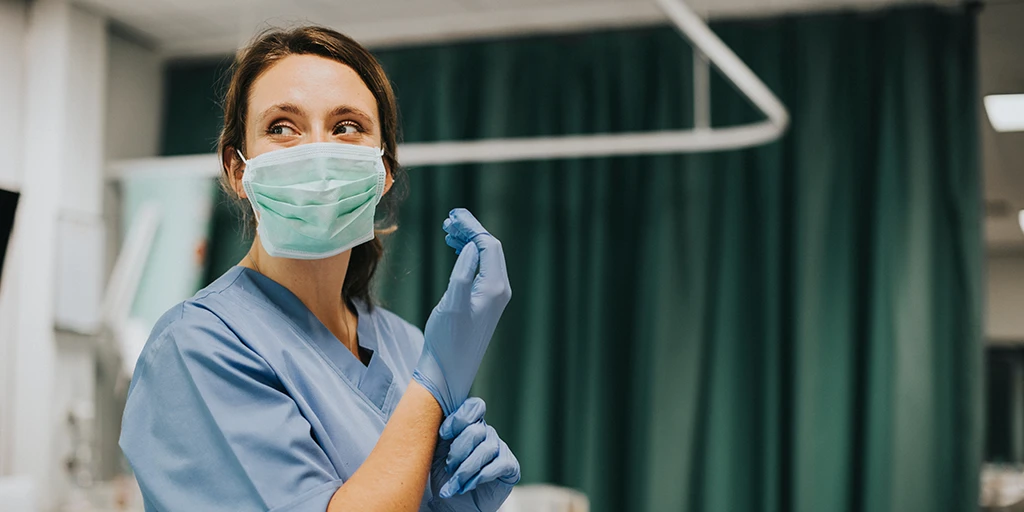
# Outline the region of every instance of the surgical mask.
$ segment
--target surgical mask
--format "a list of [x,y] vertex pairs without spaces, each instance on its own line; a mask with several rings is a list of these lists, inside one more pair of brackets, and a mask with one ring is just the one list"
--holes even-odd
[[241,182],[258,221],[257,230],[263,247],[271,256],[306,260],[321,259],[338,254],[374,238],[374,224],[375,208],[383,195],[386,175],[382,149],[363,146],[327,142],[305,144],[269,152],[247,160],[238,152],[246,166]]

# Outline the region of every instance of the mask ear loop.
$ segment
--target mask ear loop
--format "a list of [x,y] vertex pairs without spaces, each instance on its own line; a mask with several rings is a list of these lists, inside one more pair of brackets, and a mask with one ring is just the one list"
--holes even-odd
[[[380,156],[382,159],[383,164],[383,158],[387,153],[387,144],[382,144],[380,151]],[[392,185],[397,181],[394,174],[395,173],[391,173],[392,181]],[[385,165],[385,176],[389,171]],[[385,179],[386,182],[386,176]]]
[[[248,199],[253,210],[253,212],[258,224],[260,220],[260,214],[253,199],[251,197]],[[248,161],[240,151],[237,147],[236,152],[246,166],[248,166]],[[252,196],[251,192],[247,190],[247,196]],[[244,181],[243,182],[243,189],[244,187]],[[244,180],[244,174],[242,179]]]

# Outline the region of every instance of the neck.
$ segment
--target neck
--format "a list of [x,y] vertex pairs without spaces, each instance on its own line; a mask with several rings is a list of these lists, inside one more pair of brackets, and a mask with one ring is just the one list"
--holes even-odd
[[356,333],[356,315],[350,311],[342,294],[342,290],[348,268],[351,252],[350,250],[328,258],[316,260],[302,260],[273,257],[265,251],[257,236],[249,252],[239,265],[257,271],[288,289],[358,358],[359,354]]

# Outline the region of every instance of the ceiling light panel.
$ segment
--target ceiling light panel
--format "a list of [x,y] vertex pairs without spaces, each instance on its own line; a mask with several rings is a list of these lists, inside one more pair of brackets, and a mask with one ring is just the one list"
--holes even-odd
[[984,105],[990,122],[994,129],[999,132],[1009,132],[1024,131],[1024,94],[1003,94],[999,95],[989,95],[984,98]]

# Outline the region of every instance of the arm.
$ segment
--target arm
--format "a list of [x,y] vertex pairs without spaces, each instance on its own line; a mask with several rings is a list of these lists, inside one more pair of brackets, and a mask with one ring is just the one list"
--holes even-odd
[[[411,383],[370,455],[348,481],[337,490],[328,507],[328,512],[358,509],[371,511],[416,510],[421,503],[430,471],[442,415],[450,415],[465,401],[498,320],[511,294],[500,244],[467,210],[455,209],[444,224],[449,244],[459,248],[459,256],[453,269],[447,290],[429,317],[424,334],[424,349]],[[457,488],[473,475],[466,475],[453,488]]]
[[441,420],[441,409],[434,397],[414,380],[408,387],[374,448],[366,460],[347,482],[339,488],[329,503],[328,512],[342,512],[351,510],[370,511],[385,511],[418,510],[423,498]]

